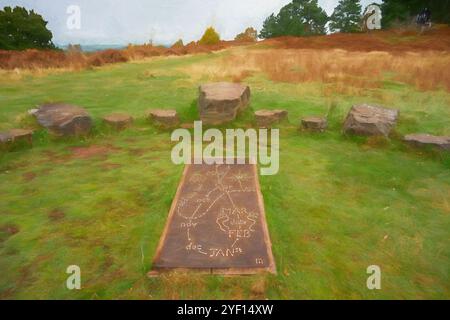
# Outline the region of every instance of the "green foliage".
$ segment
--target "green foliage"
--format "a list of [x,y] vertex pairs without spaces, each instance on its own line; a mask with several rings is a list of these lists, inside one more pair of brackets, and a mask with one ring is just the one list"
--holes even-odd
[[426,1],[418,0],[383,0],[382,9],[383,16],[382,20],[382,24],[384,28],[393,26],[396,23],[410,23],[426,6],[432,11],[432,21],[436,23],[443,23],[450,24],[450,0],[430,0]]
[[324,10],[319,6],[317,0],[293,0],[291,3],[282,8],[276,17],[273,13],[264,21],[263,28],[260,33],[260,38],[270,38],[282,36],[303,36],[325,34],[326,32],[326,25],[328,21],[328,17]]
[[340,0],[338,5],[335,9],[333,13],[330,18],[330,31],[335,32],[356,32],[360,31],[359,25],[361,18],[361,12],[362,8],[359,0]]
[[204,45],[211,45],[218,44],[220,41],[220,36],[213,27],[209,27],[205,32],[201,39],[200,38],[199,44]]
[[47,28],[47,23],[42,16],[36,13],[32,10],[28,12],[24,7],[16,7],[12,9],[11,7],[6,7],[2,10],[0,10],[0,49],[11,50],[21,50],[33,48],[42,49],[49,49],[55,47],[52,41],[53,34]]
[[249,27],[242,33],[238,34],[235,38],[236,41],[247,42],[253,42],[257,41],[257,30],[251,27]]

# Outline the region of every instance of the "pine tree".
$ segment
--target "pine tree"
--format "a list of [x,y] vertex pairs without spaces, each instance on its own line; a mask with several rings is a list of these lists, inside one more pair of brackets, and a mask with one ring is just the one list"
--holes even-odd
[[361,13],[362,8],[359,0],[340,0],[338,6],[335,8],[333,13],[330,18],[331,22],[329,26],[331,32],[345,32],[347,33],[360,31],[360,27]]
[[277,15],[272,14],[264,21],[263,28],[260,33],[260,38],[270,38],[282,36],[303,36],[325,34],[326,30],[326,25],[328,21],[328,17],[324,10],[319,6],[317,0],[293,0],[293,1],[281,9]]

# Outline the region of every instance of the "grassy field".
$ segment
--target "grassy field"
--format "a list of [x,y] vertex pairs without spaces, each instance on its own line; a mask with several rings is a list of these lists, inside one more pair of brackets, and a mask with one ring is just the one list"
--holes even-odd
[[[0,80],[0,130],[34,125],[25,111],[45,102],[63,101],[84,106],[97,121],[93,135],[84,139],[53,139],[43,130],[36,131],[34,147],[0,155],[0,298],[80,299],[338,299],[409,299],[450,298],[450,158],[448,154],[410,149],[401,143],[400,135],[415,132],[450,135],[450,95],[438,78],[426,92],[421,83],[398,79],[391,69],[379,74],[375,82],[367,75],[349,70],[345,77],[329,79],[276,76],[277,70],[257,63],[259,54],[283,55],[284,51],[252,46],[229,49],[214,53],[180,57],[161,57],[81,71],[3,71]],[[252,125],[254,111],[260,109],[288,109],[290,121],[280,126],[281,146],[280,173],[275,176],[260,177],[278,274],[243,277],[230,277],[172,274],[150,279],[146,278],[183,168],[170,163],[170,132],[159,131],[144,119],[145,111],[152,108],[177,109],[183,122],[191,122],[197,118],[196,101],[198,84],[214,80],[239,80],[249,84],[252,90],[252,106],[231,125],[245,128]],[[392,138],[388,140],[345,137],[341,132],[342,122],[351,105],[363,102],[380,104],[401,110],[401,120]],[[134,127],[120,133],[110,132],[100,121],[101,116],[115,111],[125,111],[136,117]],[[299,118],[308,115],[328,115],[330,129],[321,135],[298,132]],[[66,290],[66,267],[73,264],[80,265],[82,272],[82,291]],[[382,270],[382,290],[369,291],[366,287],[366,267],[378,264]],[[448,55],[435,65],[440,69],[448,59]],[[282,72],[303,72],[294,68],[290,70]],[[441,77],[449,73],[447,65]],[[370,53],[359,53],[370,59]]]

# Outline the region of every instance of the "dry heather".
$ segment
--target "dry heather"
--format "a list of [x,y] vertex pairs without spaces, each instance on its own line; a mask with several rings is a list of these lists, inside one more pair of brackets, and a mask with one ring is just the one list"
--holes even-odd
[[437,51],[407,52],[400,54],[395,54],[388,52],[357,52],[338,49],[331,50],[315,49],[278,49],[248,50],[232,49],[229,54],[216,59],[183,67],[182,71],[189,75],[192,82],[229,80],[239,82],[254,74],[262,73],[272,81],[293,83],[316,82],[324,83],[329,93],[335,92],[347,94],[356,94],[361,90],[380,87],[387,80],[396,81],[415,86],[418,90],[433,90],[442,89],[450,91],[450,53]]
[[324,94],[329,95],[334,93],[357,94],[366,89],[381,87],[385,80],[397,81],[411,85],[420,90],[435,90],[442,89],[450,91],[450,28],[440,26],[423,36],[418,36],[416,31],[406,30],[383,31],[370,34],[337,34],[329,36],[301,38],[295,37],[287,37],[269,40],[258,46],[261,50],[250,50],[232,49],[228,55],[216,60],[188,66],[183,69],[195,82],[201,79],[214,80],[230,80],[238,82],[243,81],[249,76],[256,73],[263,73],[273,81],[294,83],[319,82],[326,84]]
[[450,91],[450,53],[437,52],[407,53],[400,55],[394,55],[388,52],[372,52],[368,53],[350,52],[338,49],[334,50],[303,50],[279,49],[251,53],[244,56],[233,56],[226,62],[230,68],[234,65],[248,65],[247,70],[259,70],[266,74],[271,80],[282,82],[322,82],[328,84],[351,86],[358,88],[377,88],[388,78],[416,86],[418,89],[427,90],[443,88]]
[[[370,34],[336,34],[328,36],[310,37],[286,37],[268,40],[254,46],[255,51],[247,48],[234,48],[222,57],[187,66],[184,70],[194,82],[201,79],[242,81],[254,73],[263,73],[272,81],[299,83],[310,82],[320,82],[326,84],[325,94],[341,93],[348,94],[356,94],[361,90],[380,87],[386,79],[410,84],[421,90],[431,90],[442,89],[450,91],[450,27],[439,26],[424,35],[419,36],[415,30],[396,30],[375,32]],[[48,68],[57,69],[80,69],[112,63],[125,62],[131,60],[138,60],[156,56],[183,55],[210,52],[241,44],[232,41],[210,46],[203,46],[193,42],[185,46],[177,46],[166,48],[149,45],[137,46],[130,45],[125,50],[107,50],[94,53],[31,50],[20,52],[0,51],[0,68],[9,70],[14,69],[31,69],[37,71]]]
[[44,69],[56,69],[60,68],[76,70],[113,63],[126,62],[130,60],[137,60],[157,56],[180,55],[203,53],[220,50],[235,44],[234,42],[222,42],[216,45],[206,46],[191,43],[182,47],[167,48],[158,46],[146,45],[135,46],[131,45],[122,50],[115,50],[111,49],[92,53],[74,52],[68,52],[60,50],[42,50],[8,51],[0,50],[0,69],[10,70],[17,69],[29,69],[33,70]]
[[326,36],[306,37],[282,37],[265,41],[265,44],[279,48],[292,49],[343,49],[349,51],[367,52],[372,51],[387,51],[393,53],[430,50],[435,51],[450,51],[450,27],[445,25],[435,25],[433,29],[421,35],[418,32],[414,27],[402,28],[391,30],[376,31],[369,33],[364,33],[344,34],[338,33]]

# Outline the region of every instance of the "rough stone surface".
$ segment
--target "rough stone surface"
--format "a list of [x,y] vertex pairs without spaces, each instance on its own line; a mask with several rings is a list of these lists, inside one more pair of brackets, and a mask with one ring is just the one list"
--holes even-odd
[[33,132],[32,130],[22,129],[12,129],[8,131],[0,133],[0,145],[3,147],[1,148],[11,146],[18,143],[23,143],[31,145],[32,143],[32,138]]
[[418,133],[420,134],[411,134],[404,137],[404,141],[410,145],[416,147],[424,147],[429,146],[436,147],[440,149],[450,151],[450,136],[436,136],[428,134],[424,134]]
[[220,82],[218,83],[212,83],[201,85],[199,89],[199,98],[198,103],[200,118],[205,124],[214,125],[223,124],[234,120],[239,112],[245,109],[248,105],[250,101],[250,89],[248,86],[237,83],[232,83]]
[[8,132],[1,132],[0,135],[0,144],[2,144],[2,145],[7,143],[12,140],[11,139],[10,136]]
[[156,110],[151,110],[148,112],[148,116],[155,124],[166,128],[170,128],[178,126],[180,122],[177,112],[174,110],[168,110],[154,109]]
[[122,130],[128,127],[132,124],[133,120],[133,119],[130,115],[123,113],[114,113],[104,117],[103,120],[104,122],[113,128],[117,130]]
[[285,119],[287,119],[288,113],[286,110],[259,110],[255,112],[255,116],[256,122],[259,127],[268,127]]
[[377,136],[382,135],[387,137],[397,122],[399,114],[398,110],[389,109],[381,107],[364,104],[362,105],[353,106],[348,115],[344,125],[344,132],[352,134],[368,136]]
[[301,120],[301,125],[304,130],[312,131],[317,132],[323,132],[327,129],[328,125],[327,120],[326,118],[318,117],[306,117]]
[[199,269],[212,274],[250,274],[262,272],[275,272],[275,265],[271,249],[271,244],[267,226],[263,201],[258,182],[256,165],[245,164],[221,165],[197,164],[199,165],[188,165],[185,170],[169,213],[168,221],[156,253],[153,265],[153,271],[167,271],[175,269]]
[[92,127],[92,119],[84,108],[72,105],[64,104],[47,104],[42,106],[37,110],[32,113],[36,118],[39,124],[46,128],[54,134],[61,136],[72,136],[85,135],[89,133]]

